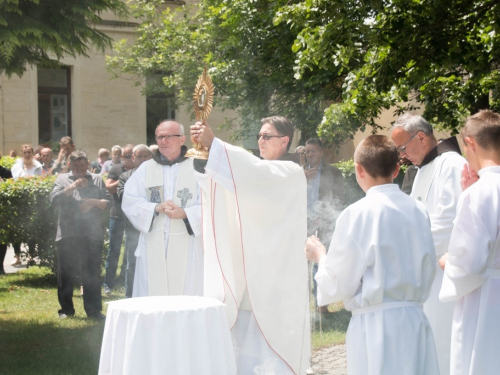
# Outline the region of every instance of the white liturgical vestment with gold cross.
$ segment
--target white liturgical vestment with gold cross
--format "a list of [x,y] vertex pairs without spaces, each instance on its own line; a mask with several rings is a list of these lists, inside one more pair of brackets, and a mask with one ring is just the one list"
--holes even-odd
[[[171,166],[159,164],[152,158],[141,165],[125,184],[122,206],[124,212],[134,227],[141,232],[137,249],[135,253],[137,259],[134,280],[133,297],[156,295],[203,295],[203,256],[201,232],[201,202],[200,191],[194,177],[193,159],[187,159]],[[163,213],[156,214],[155,210],[156,204],[170,200],[185,210],[191,228],[194,234],[188,235],[186,225],[182,219],[171,219]]]
[[303,170],[294,162],[261,160],[245,150],[214,139],[204,174],[198,173],[197,177],[203,192],[203,238],[205,254],[205,274],[204,295],[219,299],[227,305],[227,314],[232,334],[239,375],[256,374],[304,374],[309,365],[310,347],[310,334],[307,262],[303,252],[307,231],[306,179]]

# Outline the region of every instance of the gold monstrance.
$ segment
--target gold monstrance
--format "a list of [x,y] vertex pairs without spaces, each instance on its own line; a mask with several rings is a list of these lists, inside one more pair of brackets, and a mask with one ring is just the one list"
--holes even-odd
[[[213,101],[214,87],[210,76],[208,75],[207,66],[205,65],[204,71],[198,80],[193,96],[193,107],[197,121],[205,122],[207,120],[212,109]],[[195,147],[188,150],[185,156],[200,159],[208,159],[208,151],[204,150],[203,145],[194,143]]]

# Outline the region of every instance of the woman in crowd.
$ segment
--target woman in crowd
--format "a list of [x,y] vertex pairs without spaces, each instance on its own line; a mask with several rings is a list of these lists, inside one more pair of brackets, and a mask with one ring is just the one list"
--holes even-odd
[[41,163],[34,159],[34,151],[31,145],[25,144],[21,146],[21,150],[22,158],[17,161],[12,168],[12,175],[15,180],[21,177],[37,176],[41,176],[43,168]]

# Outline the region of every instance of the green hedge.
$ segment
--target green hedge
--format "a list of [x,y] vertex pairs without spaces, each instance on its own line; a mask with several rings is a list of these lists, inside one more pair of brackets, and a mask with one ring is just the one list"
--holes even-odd
[[51,205],[48,199],[53,186],[55,176],[23,178],[16,180],[10,179],[0,184],[0,243],[23,243],[28,245],[30,257],[38,256],[40,260],[40,265],[48,266],[55,270],[55,240],[57,220],[57,212]]
[[14,158],[9,156],[4,156],[0,158],[0,166],[2,166],[6,168],[11,169],[15,162],[18,158]]
[[[29,248],[29,253],[32,257],[39,256],[40,264],[55,269],[55,238],[57,226],[57,210],[49,203],[49,197],[56,176],[41,177],[23,178],[16,181],[10,179],[0,184],[0,243],[26,243]],[[365,194],[356,182],[353,159],[333,164],[342,172],[346,187],[346,207],[364,197]],[[3,157],[0,161],[1,165],[9,168],[14,162],[15,158]],[[107,217],[102,218],[104,223],[109,222],[107,210],[102,213]],[[402,170],[395,182],[402,181],[403,172]],[[105,257],[108,240],[106,234],[104,255]]]
[[[27,178],[21,178],[17,180],[10,179],[0,183],[0,243],[25,243],[28,247],[28,252],[21,255],[25,257],[30,256],[33,258],[38,256],[40,260],[40,266],[48,266],[55,272],[56,267],[55,250],[55,240],[57,228],[58,209],[51,205],[49,198],[56,176],[50,176],[45,177],[39,176]],[[104,243],[103,262],[106,256],[109,245],[108,233],[106,229]],[[103,226],[109,224],[109,210],[103,210]],[[29,265],[33,265],[35,261],[30,261]]]

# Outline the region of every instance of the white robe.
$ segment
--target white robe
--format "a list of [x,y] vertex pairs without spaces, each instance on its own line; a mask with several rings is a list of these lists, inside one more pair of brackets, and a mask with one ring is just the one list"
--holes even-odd
[[[436,260],[428,216],[423,205],[401,192],[396,184],[387,184],[369,188],[366,197],[346,208],[338,218],[328,253],[321,258],[315,279],[318,285],[318,302],[320,306],[343,300],[346,309],[353,312],[346,335],[347,363],[349,375],[438,375],[439,371],[432,331],[420,305],[428,298],[435,271]],[[401,306],[414,304],[420,306]]]
[[[135,228],[141,232],[136,253],[136,266],[134,278],[133,297],[149,296],[148,288],[147,237],[150,230],[155,211],[156,204],[147,200],[145,184],[147,163],[143,163],[132,175],[125,185],[122,203],[122,208],[125,214]],[[188,258],[184,286],[184,295],[203,295],[203,256],[201,232],[201,196],[198,188],[196,199],[198,203],[184,209],[194,234],[190,236],[188,248]],[[177,177],[179,170],[179,163],[172,166],[162,166],[164,183],[163,187],[164,201],[173,200]],[[166,216],[165,221],[165,258],[166,260],[171,219]]]
[[302,169],[294,162],[260,160],[243,149],[229,145],[215,139],[211,147],[205,174],[198,174],[199,183],[203,191],[203,235],[205,255],[205,295],[223,301],[227,306],[227,313],[232,334],[239,375],[254,374],[304,374],[309,365],[310,340],[307,263],[303,253],[307,232],[306,180]]
[[[462,169],[466,161],[462,156],[455,152],[445,152],[437,157],[430,163],[418,170],[412,189],[411,196],[424,203],[430,218],[432,235],[436,252],[437,261],[447,251],[456,214],[456,206],[462,190],[460,182]],[[451,330],[453,315],[454,303],[450,302],[445,303],[439,301],[439,292],[442,282],[443,272],[436,262],[436,274],[429,298],[424,305],[424,311],[433,330],[440,368],[441,375],[448,375],[450,370],[449,366],[450,360]],[[431,170],[432,178],[428,179],[423,178],[424,173],[429,172],[426,170]],[[423,196],[420,192],[424,192]]]
[[446,264],[442,287],[440,293],[440,299],[444,301],[456,301],[453,322],[451,354],[451,375],[500,375],[500,226],[500,166],[485,168],[479,171],[480,179],[474,184],[463,192],[458,205],[457,214],[449,248],[449,255]]

